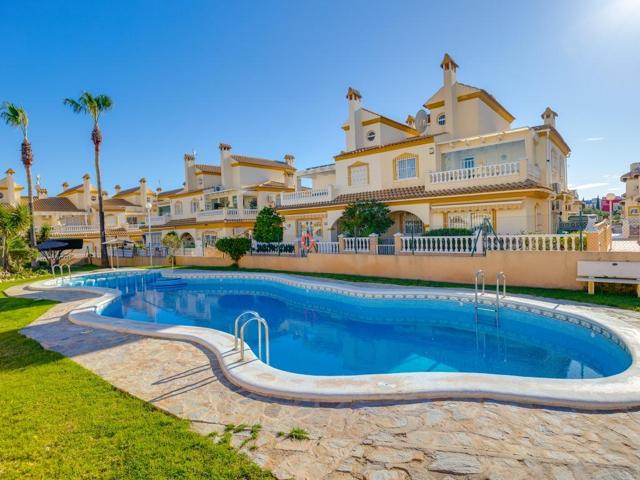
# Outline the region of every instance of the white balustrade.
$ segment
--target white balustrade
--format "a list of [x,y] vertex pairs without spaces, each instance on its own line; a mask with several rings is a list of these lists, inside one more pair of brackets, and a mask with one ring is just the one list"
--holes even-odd
[[284,206],[300,204],[308,204],[325,202],[333,200],[334,196],[333,188],[332,184],[322,188],[283,193],[280,196],[280,204]]
[[401,239],[402,252],[423,253],[463,254],[470,254],[473,250],[475,240],[475,236],[403,236]]
[[[486,239],[486,250],[519,251],[580,251],[581,247],[579,235],[554,234],[526,234],[512,235],[502,234],[497,236],[489,235]],[[583,243],[586,238],[583,235]]]
[[345,248],[345,252],[368,252],[370,248],[370,241],[369,237],[344,237]]
[[510,176],[516,175],[520,173],[521,166],[521,161],[513,162],[485,165],[475,167],[452,170],[439,171],[430,173],[430,183],[440,183],[464,181],[471,180],[495,177]]
[[99,231],[99,225],[59,225],[52,228],[52,233],[80,233],[95,232]]
[[226,219],[255,219],[259,210],[255,209],[245,208],[222,208],[220,209],[205,210],[203,211],[197,212],[196,217],[197,221],[206,221]]
[[339,242],[331,242],[321,241],[316,243],[317,253],[330,254],[339,254]]

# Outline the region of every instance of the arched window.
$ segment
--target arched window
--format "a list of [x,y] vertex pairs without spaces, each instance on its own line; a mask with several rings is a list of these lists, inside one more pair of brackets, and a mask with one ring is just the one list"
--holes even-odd
[[192,200],[191,201],[191,213],[197,213],[199,209],[199,201],[195,199],[194,199]]
[[195,241],[193,237],[190,233],[186,232],[180,236],[180,239],[184,248],[194,248],[195,246]]
[[443,112],[443,114],[441,114],[437,117],[437,121],[439,125],[444,126],[446,122],[446,116]]

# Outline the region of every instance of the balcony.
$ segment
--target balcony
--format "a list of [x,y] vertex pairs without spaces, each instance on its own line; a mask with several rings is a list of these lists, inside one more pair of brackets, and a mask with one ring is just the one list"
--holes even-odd
[[335,199],[334,188],[331,184],[327,186],[322,188],[306,190],[302,190],[288,193],[282,193],[280,196],[280,206],[286,206],[302,204],[310,204],[327,202]]
[[197,213],[196,218],[197,222],[211,222],[227,220],[255,220],[258,212],[258,209],[242,208],[222,208],[220,209],[205,210]]
[[499,183],[505,183],[530,179],[540,182],[540,172],[538,167],[529,163],[527,159],[518,160],[520,161],[485,165],[469,168],[431,172],[428,179],[429,184],[427,188],[434,190],[467,186],[484,185],[489,185]]
[[[57,234],[70,234],[93,233],[99,233],[99,224],[93,225],[58,225],[52,227],[52,233]],[[129,223],[121,225],[115,224],[106,224],[105,227],[107,230],[114,229],[137,230],[141,228],[145,228],[145,224],[127,224]]]

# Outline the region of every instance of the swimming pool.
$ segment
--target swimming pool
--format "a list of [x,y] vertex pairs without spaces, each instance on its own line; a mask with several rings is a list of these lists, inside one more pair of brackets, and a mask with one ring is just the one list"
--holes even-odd
[[[105,316],[164,325],[184,325],[209,328],[232,334],[234,319],[245,310],[255,310],[268,321],[270,333],[270,365],[276,369],[303,375],[332,376],[420,373],[472,373],[555,379],[595,379],[619,374],[630,366],[632,358],[624,343],[611,332],[599,325],[565,316],[557,316],[509,305],[501,309],[498,323],[493,312],[479,312],[477,322],[473,305],[467,297],[441,296],[400,293],[392,287],[381,293],[368,294],[339,288],[308,288],[304,279],[281,281],[276,278],[213,276],[209,278],[187,278],[185,285],[174,289],[158,288],[156,282],[162,275],[157,272],[121,275],[88,275],[72,280],[71,286],[88,286],[112,288],[121,291],[120,297],[102,307],[100,313]],[[248,330],[247,343],[257,353],[257,330],[254,326]]]

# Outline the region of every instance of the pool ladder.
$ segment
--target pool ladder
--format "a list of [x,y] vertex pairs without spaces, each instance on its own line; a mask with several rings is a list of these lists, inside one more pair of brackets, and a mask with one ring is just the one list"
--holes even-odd
[[56,273],[59,269],[61,279],[64,280],[64,267],[66,267],[67,271],[67,276],[70,281],[71,279],[71,269],[69,264],[58,264],[52,266],[52,274],[55,278],[56,277]]
[[[236,317],[234,324],[234,350],[238,350],[238,343],[240,343],[240,353],[241,361],[244,361],[245,341],[244,342],[246,326],[255,321],[258,323],[258,358],[262,361],[262,331],[264,328],[265,336],[265,354],[266,364],[270,365],[269,346],[269,330],[267,321],[256,312],[251,310],[242,313]],[[242,325],[239,324],[242,320]]]
[[[496,276],[496,299],[493,307],[484,305],[480,303],[479,298],[480,295],[484,296],[485,292],[485,275],[483,270],[478,270],[475,275],[475,296],[474,301],[475,317],[476,325],[478,322],[478,311],[486,311],[495,312],[495,319],[496,327],[499,325],[500,299],[506,297],[506,276],[503,272],[499,272]],[[500,295],[500,289],[502,285],[502,295]]]

